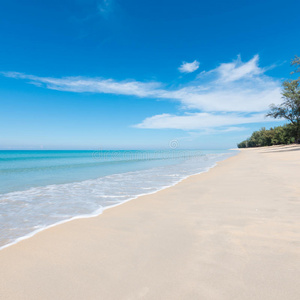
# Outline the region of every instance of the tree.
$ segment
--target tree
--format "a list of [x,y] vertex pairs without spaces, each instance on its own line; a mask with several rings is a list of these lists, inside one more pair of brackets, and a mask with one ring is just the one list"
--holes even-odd
[[295,142],[295,129],[292,124],[285,124],[285,125],[272,128],[271,127],[268,131],[265,127],[262,128],[258,131],[254,131],[251,136],[251,137],[244,141],[238,144],[238,148],[257,147],[276,145],[285,144],[290,144]]
[[[277,106],[273,104],[270,106],[270,110],[266,116],[276,118],[274,119],[280,118],[284,118],[291,122],[292,126],[294,127],[295,135],[295,141],[300,144],[300,77],[296,80],[288,80],[283,82],[283,90],[282,94],[283,102]],[[300,58],[296,56],[292,61],[292,65],[298,66],[294,72],[300,72]]]
[[[296,68],[296,70],[290,73],[292,74],[300,72],[300,57],[296,56],[295,56],[293,60],[292,58],[291,65],[291,66],[295,66]],[[298,82],[300,79],[300,78],[298,78]]]

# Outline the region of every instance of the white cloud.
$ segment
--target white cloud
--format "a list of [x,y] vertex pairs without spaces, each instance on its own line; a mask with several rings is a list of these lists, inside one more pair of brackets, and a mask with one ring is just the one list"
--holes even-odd
[[41,77],[15,72],[2,72],[3,76],[19,79],[24,79],[29,80],[29,84],[44,85],[46,88],[63,91],[77,92],[79,93],[84,92],[101,93],[123,95],[129,95],[141,97],[148,97],[155,96],[159,92],[159,88],[162,84],[155,82],[151,82],[145,83],[132,80],[116,81],[111,79],[76,77],[53,78],[49,77]]
[[233,125],[256,123],[270,121],[265,119],[264,114],[260,113],[257,113],[249,115],[236,113],[224,113],[220,114],[212,113],[200,112],[202,113],[187,113],[181,116],[176,115],[166,114],[157,115],[147,118],[141,123],[134,127],[140,128],[159,129],[172,129],[195,130],[200,130],[212,128],[218,128],[223,127],[223,131],[232,131]]
[[196,71],[199,67],[200,63],[196,60],[192,62],[191,63],[183,62],[181,66],[177,69],[182,73],[190,73]]
[[278,103],[280,100],[280,85],[267,79],[257,83],[256,86],[251,86],[251,82],[231,85],[223,85],[213,84],[206,89],[201,90],[201,86],[194,86],[178,90],[171,93],[167,93],[164,97],[178,99],[186,109],[196,109],[206,111],[225,111],[248,112],[257,112],[266,110],[271,103]]
[[271,103],[277,104],[281,102],[281,85],[279,81],[265,75],[265,69],[258,66],[259,56],[255,55],[252,59],[245,63],[239,58],[231,63],[223,63],[215,69],[205,72],[201,72],[197,79],[177,88],[170,88],[159,82],[144,82],[133,80],[117,81],[113,79],[78,77],[66,77],[62,78],[42,77],[14,72],[2,72],[3,76],[27,80],[29,83],[55,90],[74,92],[81,92],[104,93],[120,95],[129,95],[144,98],[165,99],[179,102],[185,111],[194,110],[199,112],[191,114],[187,113],[181,116],[165,114],[149,117],[136,126],[140,128],[173,128],[187,130],[194,129],[213,128],[268,121],[262,117]]
[[263,73],[264,71],[265,70],[258,67],[259,56],[255,55],[252,59],[245,63],[242,62],[240,56],[238,56],[237,60],[234,61],[230,63],[222,63],[219,67],[211,72],[215,72],[219,73],[220,81],[227,82],[237,81],[238,80],[248,78],[252,78]]

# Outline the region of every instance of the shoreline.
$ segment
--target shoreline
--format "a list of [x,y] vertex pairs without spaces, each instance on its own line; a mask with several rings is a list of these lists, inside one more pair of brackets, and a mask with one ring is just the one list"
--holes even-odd
[[192,175],[173,186],[135,199],[112,209],[108,209],[98,218],[77,219],[45,230],[28,239],[0,251],[0,294],[9,299],[96,299],[100,295],[102,299],[270,299],[299,299],[300,253],[298,244],[300,236],[299,206],[300,146],[284,147],[273,149],[267,148],[243,150],[239,154],[219,162],[208,172]]
[[[0,252],[5,249],[14,245],[18,244],[18,243],[33,237],[33,236],[51,228],[76,220],[84,219],[93,218],[97,217],[103,214],[104,211],[121,205],[141,197],[149,195],[152,195],[161,191],[172,187],[189,178],[190,177],[204,173],[209,172],[212,168],[216,167],[219,163],[232,157],[238,155],[238,153],[231,156],[229,157],[219,161],[215,163],[204,171],[183,177],[183,178],[169,186],[165,186],[153,192],[136,195],[135,197],[127,199],[120,203],[111,205],[109,206],[102,207],[93,212],[89,214],[80,215],[71,217],[71,218],[64,220],[58,222],[41,228],[33,231],[29,233],[24,236],[20,237],[9,243],[2,246],[0,246]],[[232,149],[227,149],[230,150],[234,150]],[[236,150],[240,150],[238,149],[233,149]]]

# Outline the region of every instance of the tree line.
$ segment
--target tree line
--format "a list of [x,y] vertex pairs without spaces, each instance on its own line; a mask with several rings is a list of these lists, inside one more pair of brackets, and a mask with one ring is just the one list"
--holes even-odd
[[[258,131],[252,133],[251,137],[237,145],[239,148],[254,147],[277,145],[281,144],[300,143],[300,78],[293,80],[287,80],[283,82],[282,98],[283,102],[279,105],[271,104],[270,109],[266,116],[278,119],[285,119],[289,122],[282,126],[275,127],[268,130],[262,128]],[[291,74],[300,72],[300,57],[296,56],[292,60],[291,65],[297,67]]]
[[294,127],[290,124],[285,124],[287,125],[279,126],[275,127],[268,130],[264,127],[259,130],[252,133],[251,137],[244,141],[238,144],[238,148],[256,147],[276,145],[284,144],[288,144],[295,143],[295,131]]

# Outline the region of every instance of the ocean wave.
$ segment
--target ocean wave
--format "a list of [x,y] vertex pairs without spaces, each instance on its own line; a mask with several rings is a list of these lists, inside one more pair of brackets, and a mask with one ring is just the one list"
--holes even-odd
[[109,175],[93,179],[69,183],[59,184],[54,184],[38,187],[34,187],[21,191],[10,192],[0,195],[0,222],[1,226],[0,233],[0,248],[6,246],[33,235],[33,234],[51,226],[76,218],[89,217],[101,214],[104,209],[118,205],[142,195],[154,193],[160,190],[173,185],[191,175],[203,172],[214,166],[216,162],[233,155],[233,153],[224,153],[220,154],[211,154],[204,157],[197,157],[197,160],[193,159],[189,159],[181,163],[151,168],[144,170],[133,171]]

